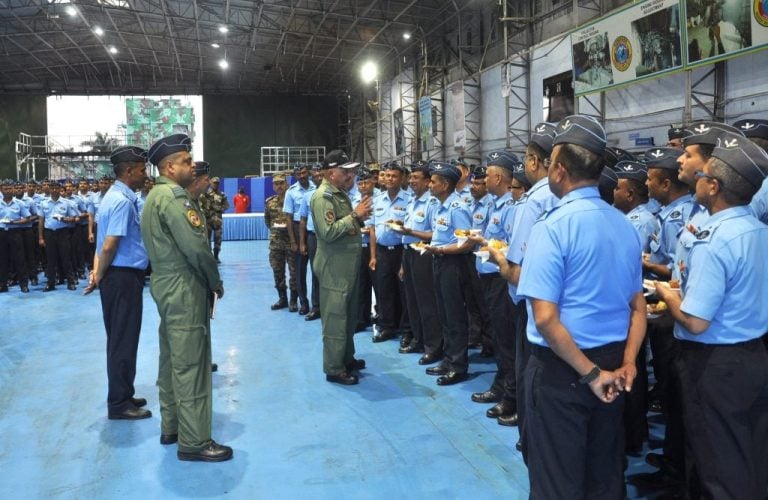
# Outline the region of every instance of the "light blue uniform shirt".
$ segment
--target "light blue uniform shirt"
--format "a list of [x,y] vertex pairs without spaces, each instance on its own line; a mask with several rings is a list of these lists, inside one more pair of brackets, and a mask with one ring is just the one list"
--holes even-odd
[[138,192],[140,193],[137,193],[137,205],[139,213],[140,218],[143,211],[143,208],[146,202],[147,197],[142,194],[142,192]]
[[[303,196],[299,210],[299,218],[306,218],[307,220],[306,227],[307,231],[314,232],[314,225],[311,210],[309,209],[311,198],[317,188],[312,184],[309,189],[307,189]],[[351,200],[351,194],[350,197]]]
[[[8,220],[13,221],[25,218],[30,216],[30,213],[25,203],[15,198],[11,198],[10,202],[5,202],[4,197],[0,196],[0,220]],[[2,222],[0,225],[0,229],[5,230],[26,227],[21,225],[13,224]],[[3,255],[2,258],[7,258],[7,255]]]
[[[85,214],[89,213],[90,197],[88,193],[84,194],[77,192],[73,196],[73,200],[75,200],[77,205],[78,210],[81,214]],[[87,226],[88,224],[88,218],[86,217],[82,219],[77,224]]]
[[[33,200],[33,199],[25,196],[20,199],[15,197],[15,199],[21,202],[25,206],[28,211],[30,216],[38,216],[39,212],[37,205]],[[15,227],[22,228],[29,228],[33,226],[33,221],[31,220],[28,222],[20,225],[16,225]]]
[[[517,202],[512,223],[512,231],[508,237],[509,248],[507,254],[507,260],[518,265],[522,265],[531,230],[536,221],[545,213],[553,208],[558,201],[557,197],[552,193],[549,187],[548,178],[544,177],[535,183]],[[523,297],[517,293],[516,286],[509,282],[508,288],[509,294],[516,305]]]
[[49,198],[43,201],[40,206],[41,214],[44,218],[44,229],[57,230],[64,228],[72,227],[72,225],[59,220],[64,217],[75,217],[79,215],[73,204],[64,198],[60,197],[55,201]]
[[99,207],[104,195],[99,191],[97,192],[91,193],[90,198],[90,203],[88,207],[89,213],[93,216],[95,222]]
[[659,232],[659,224],[654,214],[648,211],[645,204],[641,204],[636,207],[626,214],[627,218],[634,227],[638,231],[643,249],[643,252],[650,253],[650,242],[653,236]]
[[[511,192],[507,191],[504,195],[493,200],[486,227],[483,235],[486,240],[494,239],[503,241],[507,241],[512,228],[512,221],[516,204],[512,198]],[[499,267],[489,260],[483,263],[479,257],[476,258],[476,268],[480,274],[486,274],[499,272]]]
[[675,338],[709,344],[732,344],[759,338],[765,333],[768,322],[768,268],[768,227],[753,217],[750,207],[741,206],[727,209],[717,213],[706,221],[692,247],[688,280],[684,286],[684,299],[681,305],[681,311],[710,322],[709,327],[699,335],[692,334],[676,322],[675,329]]
[[456,190],[456,192],[459,196],[462,201],[469,207],[470,207],[474,199],[471,194],[469,182],[460,190]]
[[[417,231],[428,232],[432,232],[432,220],[435,212],[439,206],[439,202],[436,198],[432,197],[428,189],[418,199],[414,196],[407,205],[404,226]],[[423,240],[412,235],[402,235],[402,241],[405,245],[418,242]]]
[[650,262],[658,264],[665,264],[671,271],[674,265],[675,249],[679,232],[688,216],[692,206],[692,196],[688,194],[675,200],[668,205],[663,207],[661,211],[657,216],[659,224],[659,232],[652,236],[650,244]]
[[[579,348],[588,349],[627,339],[630,316],[630,303],[635,295],[642,290],[641,244],[637,232],[622,213],[601,200],[597,187],[585,187],[570,192],[559,201],[555,208],[534,225],[530,235],[529,250],[523,263],[518,293],[529,299],[539,299],[557,304],[561,321]],[[528,341],[541,346],[549,346],[536,327],[532,306],[529,301],[527,331]]]
[[458,239],[454,233],[455,229],[467,229],[471,227],[471,216],[466,204],[456,191],[446,198],[443,203],[439,203],[434,211],[432,221],[432,235],[431,246],[443,246],[457,243]]
[[473,198],[469,206],[470,212],[472,216],[472,225],[471,229],[478,229],[482,232],[484,232],[490,211],[493,204],[493,197],[491,194],[487,194],[479,200]]
[[703,225],[709,218],[709,213],[707,209],[697,203],[692,198],[690,211],[684,224],[678,232],[675,253],[674,266],[672,270],[672,278],[679,280],[683,283],[687,280],[687,266],[689,259],[689,255],[693,244],[697,239],[696,235]]
[[768,178],[766,178],[758,191],[753,197],[749,207],[754,216],[764,223],[768,225]]
[[315,189],[314,184],[310,181],[307,188],[304,188],[297,182],[290,186],[286,193],[282,212],[292,214],[292,219],[295,223],[300,221],[300,212],[301,204],[305,194],[309,191]]
[[655,216],[661,211],[662,207],[660,203],[655,199],[654,198],[650,198],[648,202],[642,205],[649,211],[649,212]]
[[373,201],[373,208],[372,219],[375,229],[376,243],[385,246],[394,246],[402,244],[402,233],[390,229],[386,224],[387,221],[404,221],[407,207],[410,200],[410,197],[403,189],[399,190],[394,199],[390,199],[390,197],[386,190],[381,192]]
[[109,236],[120,237],[119,245],[111,265],[146,270],[149,261],[141,236],[139,211],[135,193],[118,179],[110,188],[101,201],[98,214],[97,239],[96,252],[100,254],[105,239]]

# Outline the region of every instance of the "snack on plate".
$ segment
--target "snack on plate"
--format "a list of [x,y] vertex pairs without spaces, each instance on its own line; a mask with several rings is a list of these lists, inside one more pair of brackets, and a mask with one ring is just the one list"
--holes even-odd
[[650,314],[658,314],[668,310],[667,304],[663,301],[659,301],[658,303],[652,304],[647,304],[647,312]]
[[458,237],[465,238],[469,237],[472,234],[470,229],[457,229],[454,231],[454,235]]
[[405,223],[403,221],[397,220],[390,220],[385,223],[392,225],[397,225],[401,226]]
[[673,289],[679,289],[680,287],[680,281],[678,280],[670,280],[668,283],[669,287]]
[[427,243],[423,241],[419,241],[419,242],[412,243],[410,244],[413,249],[422,249],[429,245]]
[[492,248],[494,248],[500,250],[508,248],[508,246],[505,241],[496,239],[492,239],[488,240],[488,246]]

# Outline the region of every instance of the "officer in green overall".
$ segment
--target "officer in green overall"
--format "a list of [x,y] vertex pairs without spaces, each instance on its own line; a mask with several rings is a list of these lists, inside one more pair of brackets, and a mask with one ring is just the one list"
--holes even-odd
[[158,380],[161,420],[161,444],[178,443],[177,457],[181,460],[214,462],[231,459],[233,453],[231,448],[217,443],[211,439],[212,402],[210,315],[213,294],[223,297],[223,284],[214,258],[209,249],[202,214],[185,189],[195,180],[195,166],[190,153],[191,139],[183,133],[159,139],[148,151],[148,159],[159,168],[160,175],[144,206],[141,225],[142,237],[153,268],[150,289],[161,319],[159,330],[160,351]]
[[353,339],[359,308],[358,284],[362,251],[360,228],[371,213],[372,201],[370,197],[366,197],[353,209],[347,193],[354,185],[356,167],[360,164],[351,162],[342,150],[334,150],[327,155],[323,163],[325,176],[310,202],[317,240],[317,249],[314,268],[320,285],[320,305],[323,341],[323,367],[327,381],[347,385],[358,384],[358,377],[350,372],[365,368],[365,362],[354,358],[355,351]]

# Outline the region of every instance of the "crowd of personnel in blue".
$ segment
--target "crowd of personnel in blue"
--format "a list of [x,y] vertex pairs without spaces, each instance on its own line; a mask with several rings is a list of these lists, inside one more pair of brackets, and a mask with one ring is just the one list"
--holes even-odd
[[[399,338],[399,353],[419,353],[418,361],[441,387],[464,382],[470,373],[469,348],[481,348],[480,356],[494,356],[497,372],[489,389],[470,396],[477,403],[492,404],[485,414],[502,425],[519,427],[518,445],[529,471],[531,498],[624,498],[627,480],[643,492],[662,492],[670,497],[764,499],[768,490],[768,358],[765,345],[768,323],[768,207],[768,120],[749,119],[727,124],[705,120],[668,129],[668,143],[636,155],[607,145],[605,129],[591,117],[575,115],[556,123],[538,123],[522,158],[509,150],[490,151],[481,167],[454,160],[360,166],[345,198],[355,211],[340,214],[312,207],[331,207],[326,186],[339,185],[328,173],[359,165],[343,161],[338,170],[323,164],[296,164],[294,185],[276,190],[285,221],[271,228],[273,238],[284,238],[291,250],[269,261],[285,287],[285,267],[292,271],[289,302],[284,293],[272,309],[285,309],[323,321],[324,360],[336,349],[327,339],[328,320],[320,299],[307,297],[304,270],[313,256],[303,243],[309,239],[323,240],[336,225],[361,239],[357,285],[354,334],[373,326],[373,343]],[[648,411],[661,412],[666,429],[661,453],[645,453],[645,460],[658,471],[625,477],[626,455],[643,456],[648,434]],[[354,343],[350,335],[343,370],[324,368],[328,382],[355,385],[366,362],[352,358]],[[322,295],[324,276],[335,271],[324,262],[323,270],[311,270]],[[649,392],[648,365],[652,366],[654,385]],[[353,258],[337,266],[358,265]],[[276,187],[286,182],[278,175]]]

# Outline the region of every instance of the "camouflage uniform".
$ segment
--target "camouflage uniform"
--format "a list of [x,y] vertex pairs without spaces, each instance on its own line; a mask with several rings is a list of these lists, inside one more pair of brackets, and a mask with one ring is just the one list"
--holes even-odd
[[[270,265],[273,271],[275,287],[278,291],[281,300],[286,297],[285,267],[287,262],[289,270],[289,285],[292,297],[296,296],[297,289],[296,276],[296,260],[290,252],[290,240],[288,235],[287,224],[291,223],[291,219],[283,210],[284,197],[273,195],[265,200],[265,222],[270,231],[269,258]],[[284,227],[274,227],[275,223]]]
[[222,222],[223,212],[229,208],[229,203],[226,194],[221,191],[215,191],[211,190],[200,196],[200,204],[206,219],[206,225],[208,229],[208,239],[209,243],[213,233],[214,243],[213,253],[217,261],[221,248],[223,223]]

